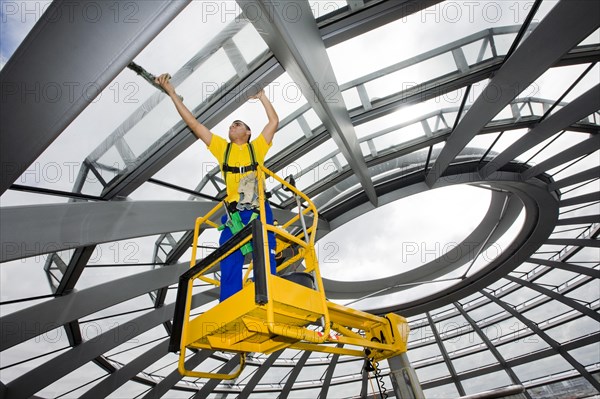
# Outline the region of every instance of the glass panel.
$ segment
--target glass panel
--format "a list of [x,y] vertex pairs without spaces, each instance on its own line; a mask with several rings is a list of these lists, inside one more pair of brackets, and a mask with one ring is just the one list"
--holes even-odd
[[537,360],[533,362],[513,367],[513,370],[522,383],[542,377],[548,376],[572,369],[571,365],[559,355],[555,355],[553,356]]
[[586,316],[584,316],[559,326],[544,331],[549,335],[549,336],[560,343],[568,342],[577,338],[586,336],[600,331],[600,326],[598,322]]
[[[160,342],[164,342],[169,337],[163,325],[159,325],[154,328],[139,335],[133,335],[140,332],[135,330],[136,323],[130,324],[131,329],[126,329],[126,335],[119,338],[128,339],[126,342],[111,350],[106,355],[110,361],[115,361],[126,365],[130,360],[142,355],[147,351],[157,346]],[[113,324],[117,324],[123,323],[123,321],[113,321]]]
[[540,295],[539,293],[526,287],[524,287],[503,297],[500,299],[504,302],[514,306],[518,306],[523,304]]
[[[0,295],[2,302],[41,296],[44,295],[49,295],[53,293],[48,281],[48,276],[44,268],[48,255],[38,255],[31,257],[23,258],[15,261],[5,262],[0,264]],[[2,315],[33,305],[29,301],[12,305],[2,305]],[[7,244],[5,250],[10,254],[11,248]],[[56,276],[60,279],[61,273],[56,270]]]
[[502,308],[498,305],[494,303],[490,303],[468,311],[469,316],[475,321],[478,322],[488,317],[504,312]]
[[318,21],[325,18],[330,14],[345,9],[348,5],[346,0],[330,0],[326,1],[318,0],[312,0],[308,2],[314,17]]
[[590,262],[597,264],[599,259],[598,254],[598,248],[584,247],[571,257],[570,257],[568,261],[569,263]]
[[528,87],[520,93],[519,98],[532,97],[537,97],[542,99],[551,100],[553,104],[575,81],[585,70],[589,64],[579,64],[560,67],[550,68],[537,79]]
[[427,82],[456,70],[453,57],[449,52],[421,62],[417,64],[392,73],[366,83],[365,87],[371,99],[378,98],[383,98],[398,92],[407,90],[417,86],[422,83]]
[[63,377],[53,383],[35,394],[36,396],[47,397],[56,397],[62,394],[69,392],[68,397],[78,397],[89,389],[88,383],[97,379],[101,378],[107,374],[107,372],[91,362],[89,362]]
[[463,380],[461,381],[466,394],[469,395],[478,393],[489,390],[506,386],[511,385],[512,382],[508,375],[505,371],[499,371],[487,374],[474,378]]
[[[486,2],[468,3],[447,2],[435,5],[400,20],[389,23],[329,48],[328,53],[340,84],[372,72],[376,68],[385,67],[421,54],[424,49],[433,49],[460,39],[477,32],[481,32],[481,36],[474,39],[470,42],[462,41],[462,45],[479,41],[487,35],[484,29],[508,25],[516,25],[514,35],[527,15],[529,6],[519,3],[484,1]],[[447,63],[455,69],[454,59],[450,58]],[[398,46],[398,38],[405,38],[403,46]],[[391,47],[396,51],[388,51]],[[456,29],[459,24],[462,29]],[[362,56],[356,58],[357,53]],[[351,64],[353,68],[346,67]]]
[[[528,388],[527,390],[531,395],[533,399],[559,399],[572,397],[591,398],[597,394],[598,390],[591,385],[587,380],[582,377],[579,377],[535,387]],[[600,375],[597,373],[591,376],[597,380],[600,380]]]
[[539,351],[541,350],[550,348],[550,346],[543,341],[538,335],[532,335],[531,336],[523,337],[509,343],[497,346],[498,351],[505,360],[508,360]]
[[490,351],[486,350],[481,352],[466,356],[454,359],[451,359],[457,373],[478,368],[481,368],[488,365],[495,364],[498,362],[497,360]]
[[542,151],[531,159],[531,162],[533,165],[538,164],[550,158],[559,154],[569,148],[583,141],[589,137],[588,135],[579,133],[565,132]]
[[579,348],[569,351],[569,352],[575,359],[577,361],[585,367],[590,366],[597,364],[600,360],[600,346],[596,343]]
[[[139,317],[152,310],[154,304],[147,293],[139,296],[86,316],[80,321],[83,340],[91,340],[100,335],[122,324]],[[142,332],[137,330],[133,324],[132,328],[127,330],[127,333],[132,339]],[[138,312],[128,313],[135,310],[143,310]]]
[[493,146],[488,154],[490,157],[494,157],[505,150],[511,145],[527,133],[527,129],[518,129],[516,130],[504,131],[498,140]]
[[[2,382],[6,384],[24,375],[30,371],[50,360],[62,354],[68,349],[70,349],[69,341],[64,328],[61,326],[41,334],[36,330],[20,332],[31,335],[38,334],[37,336],[10,348],[3,350],[0,359]],[[3,328],[2,333],[8,336],[14,334],[19,334],[20,326],[16,325],[11,325],[3,322]],[[2,306],[2,317],[6,314]],[[42,356],[36,359],[31,359],[38,356]]]
[[456,398],[460,396],[454,384],[445,385],[438,387],[429,389],[425,389],[423,392],[426,398],[437,399],[441,399]]
[[314,388],[312,389],[292,389],[289,394],[287,398],[293,399],[318,398],[320,391],[321,393],[321,388]]
[[[108,397],[109,399],[129,398],[136,398],[141,396],[145,392],[149,391],[150,389],[149,387],[143,384],[135,382],[130,380],[109,395]],[[176,397],[169,395],[175,391],[171,390],[164,396],[169,397]],[[181,396],[177,396],[178,398]]]
[[[0,206],[14,206],[46,204],[61,203],[65,203],[69,201],[69,199],[65,197],[27,192],[22,192],[9,189],[0,196]],[[14,184],[21,184],[17,182]]]
[[[334,385],[330,386],[327,397],[334,399],[343,399],[350,398],[356,395],[361,392],[362,386],[362,381],[353,381],[355,382],[346,383],[338,385]],[[392,389],[390,385],[386,384],[388,395]]]
[[[565,97],[563,101],[567,103],[572,101],[591,88],[596,85],[600,82],[600,65],[596,64],[585,76]],[[600,35],[600,30],[596,30],[596,35]]]
[[473,331],[472,332],[444,340],[443,343],[445,347],[449,354],[453,352],[473,346],[481,344],[483,342],[479,336]]
[[[562,208],[561,215],[567,215],[570,217],[585,216],[589,216],[596,215],[600,214],[600,202],[594,202],[596,203],[580,204]],[[578,234],[573,234],[572,237],[577,237],[581,232]]]
[[492,324],[486,327],[486,335],[491,338],[492,337],[505,337],[505,339],[515,339],[526,336],[530,332],[525,325],[514,317],[509,318]]
[[[492,145],[497,138],[500,133],[492,133],[490,134],[480,134],[475,136],[459,154],[459,157],[465,155],[469,155],[478,154],[482,157]],[[489,152],[486,156],[485,161],[491,158]]]
[[[589,169],[596,169],[599,165],[600,151],[595,151],[587,156],[582,158],[577,162],[572,164],[565,168],[565,165],[552,169],[549,172],[555,180],[560,180],[573,175],[577,173],[582,172]],[[560,190],[564,192],[568,191],[572,187],[567,187],[567,188]],[[590,137],[585,134],[584,133],[584,138]],[[577,184],[580,185],[581,183]]]
[[[561,285],[574,278],[577,277],[577,274],[568,271],[557,269],[553,269],[541,277],[535,280],[534,283],[538,285],[549,285],[555,287],[561,286]],[[544,288],[550,288],[549,286]]]
[[409,353],[411,361],[414,365],[421,362],[426,359],[430,359],[440,357],[441,353],[438,345],[434,343],[423,347],[413,348],[409,349]]
[[590,281],[582,286],[564,295],[570,298],[587,303],[592,303],[598,301],[599,297],[600,287],[600,281],[596,279]]
[[[154,178],[165,182],[192,190],[195,190],[202,178],[215,168],[218,167],[218,163],[201,140],[197,140],[196,142],[185,150],[153,176]],[[140,199],[149,198],[162,198],[162,195],[168,195],[161,186],[151,184],[151,190],[157,190],[157,193],[148,192],[149,197],[145,197],[141,194],[146,194],[141,191],[141,187],[132,194]],[[173,192],[169,197],[179,199],[186,199],[191,195],[184,193]],[[214,189],[213,185],[209,183],[206,187],[209,189]],[[222,133],[214,129],[212,129],[217,135]],[[202,190],[202,193],[208,194],[207,190]],[[214,191],[209,195],[215,195]],[[158,193],[162,194],[159,197]]]
[[568,306],[563,304],[557,301],[553,301],[541,305],[533,309],[533,310],[522,313],[522,315],[535,323],[539,324],[543,322],[568,312],[572,309]]
[[428,381],[434,380],[438,378],[448,376],[449,372],[447,367],[445,363],[441,363],[429,366],[420,368],[416,368],[416,373],[421,384],[425,383]]

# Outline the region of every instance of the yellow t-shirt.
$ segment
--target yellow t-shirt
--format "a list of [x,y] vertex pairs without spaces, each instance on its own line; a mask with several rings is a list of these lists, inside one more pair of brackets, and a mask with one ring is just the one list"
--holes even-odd
[[[240,145],[233,143],[229,154],[228,165],[232,167],[238,167],[248,166],[252,163],[248,144]],[[221,169],[221,173],[223,173],[222,167],[228,142],[222,137],[213,134],[210,145],[208,147],[209,150],[217,160]],[[227,195],[226,199],[228,202],[239,201],[238,185],[241,178],[246,174],[228,172],[226,175],[226,183]],[[252,141],[256,163],[263,165],[266,154],[272,144],[268,144],[262,134]]]

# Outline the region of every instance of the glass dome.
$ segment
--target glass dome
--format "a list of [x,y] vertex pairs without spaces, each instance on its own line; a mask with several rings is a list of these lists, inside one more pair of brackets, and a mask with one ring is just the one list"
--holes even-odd
[[[599,2],[580,1],[497,2],[373,0],[272,2],[255,0],[211,2],[2,2],[1,81],[2,85],[1,298],[0,392],[2,397],[335,398],[379,397],[377,381],[364,370],[364,358],[286,349],[269,354],[251,353],[242,375],[231,381],[182,377],[177,370],[177,355],[168,351],[178,276],[189,267],[192,221],[226,196],[218,164],[182,121],[167,97],[127,67],[132,61],[155,73],[167,72],[196,119],[220,136],[235,118],[260,127],[266,122],[247,95],[261,86],[279,114],[279,128],[264,164],[280,176],[294,175],[298,187],[315,202],[319,212],[319,255],[328,300],[380,315],[393,312],[408,318],[410,329],[407,354],[426,398],[486,397],[537,398],[592,397],[600,396],[600,255],[598,235],[600,231],[600,65]],[[188,365],[210,372],[229,372],[238,363],[228,352],[201,350],[189,354]],[[266,181],[272,207],[283,214],[298,212],[295,199],[274,180]],[[201,314],[216,305],[218,296],[210,285],[196,284],[193,314]],[[203,258],[218,246],[217,232],[202,234],[199,252]],[[381,361],[379,378],[393,398],[393,366]]]

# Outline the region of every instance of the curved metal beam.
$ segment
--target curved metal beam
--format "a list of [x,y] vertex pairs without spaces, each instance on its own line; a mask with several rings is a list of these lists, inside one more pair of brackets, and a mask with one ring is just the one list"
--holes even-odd
[[512,192],[519,196],[525,207],[526,217],[522,229],[502,254],[476,273],[439,292],[430,294],[410,302],[368,310],[377,314],[384,314],[390,312],[398,312],[405,316],[409,316],[440,307],[465,297],[498,280],[519,265],[540,247],[550,235],[555,227],[558,215],[558,201],[545,188],[526,183],[497,181],[492,184],[498,188]]
[[[361,281],[359,288],[355,282],[333,280],[322,278],[329,299],[346,299],[350,297],[361,297],[377,291],[386,290],[379,295],[384,295],[408,289],[410,284],[434,280],[473,260],[477,250],[486,243],[485,238],[493,234],[486,246],[481,251],[493,244],[495,238],[499,237],[510,227],[521,211],[522,205],[517,201],[511,201],[510,208],[503,217],[500,224],[496,226],[502,215],[506,194],[501,192],[493,192],[489,208],[486,214],[478,226],[459,244],[448,252],[429,262],[412,270],[387,277],[373,280]],[[404,190],[413,194],[417,190],[426,188],[425,184],[420,184]],[[394,289],[390,288],[400,284],[404,284]]]
[[29,34],[0,72],[0,83],[3,93],[0,144],[0,194],[4,193],[9,187],[27,168],[131,61],[190,1],[132,1],[135,11],[134,20],[120,18],[115,22],[114,4],[110,2],[95,2],[94,8],[101,17],[93,21],[83,12],[72,12],[76,2],[61,0],[52,3]]
[[[373,206],[377,206],[377,196],[361,151],[355,131],[317,25],[306,0],[291,0],[283,2],[264,0],[238,0],[238,4],[246,14],[278,60],[301,89],[302,93],[321,120],[361,183],[366,194]],[[290,22],[290,10],[296,13],[294,19]]]
[[432,187],[445,172],[449,165],[473,137],[516,96],[571,49],[593,32],[598,26],[597,16],[600,15],[600,3],[585,1],[562,1],[557,4],[522,43],[498,71],[491,81],[458,124],[426,178],[427,185]]

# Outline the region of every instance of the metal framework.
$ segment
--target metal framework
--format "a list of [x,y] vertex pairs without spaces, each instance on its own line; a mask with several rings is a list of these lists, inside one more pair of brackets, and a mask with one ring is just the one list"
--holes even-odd
[[[394,305],[382,305],[369,311],[414,316],[411,329],[431,328],[432,335],[409,341],[408,352],[435,344],[438,355],[411,360],[418,372],[425,367],[445,364],[450,373],[436,379],[420,376],[425,390],[453,384],[460,395],[468,394],[463,381],[501,371],[515,384],[529,388],[560,379],[582,379],[599,392],[598,363],[587,364],[570,353],[600,341],[598,329],[560,344],[547,331],[587,320],[599,321],[600,299],[582,300],[570,295],[600,281],[599,262],[586,263],[577,256],[599,247],[600,164],[594,158],[600,148],[600,87],[597,83],[569,102],[563,100],[600,58],[600,43],[582,46],[580,42],[599,27],[600,2],[560,0],[539,23],[489,28],[339,85],[325,49],[391,22],[422,12],[427,7],[444,7],[442,1],[347,1],[348,6],[317,20],[306,18],[286,25],[286,4],[294,4],[305,15],[312,15],[307,1],[238,1],[243,14],[206,43],[173,76],[174,85],[180,84],[217,51],[222,50],[235,68],[235,75],[192,111],[210,129],[235,110],[247,94],[287,72],[302,89],[308,102],[281,121],[280,128],[296,126],[302,135],[267,161],[267,167],[281,171],[324,143],[333,142],[336,149],[315,158],[295,174],[296,179],[316,176],[321,165],[329,163],[326,176],[319,176],[304,189],[321,211],[319,238],[374,208],[437,186],[473,183],[496,190],[487,215],[468,239],[483,249],[510,228],[522,208],[527,211],[524,226],[505,255],[446,289],[410,302],[398,299]],[[191,191],[152,177],[195,141],[188,128],[177,122],[139,155],[133,153],[127,134],[164,99],[156,92],[84,159],[71,193],[13,183],[94,99],[80,84],[58,101],[28,101],[37,82],[47,86],[55,82],[90,82],[97,94],[108,85],[145,46],[186,7],[189,1],[136,1],[136,24],[115,24],[109,19],[92,24],[77,13],[75,21],[41,19],[0,73],[3,90],[1,128],[1,190],[71,197],[67,204],[0,207],[2,245],[0,261],[4,263],[48,253],[45,266],[52,293],[43,301],[6,314],[2,308],[37,298],[8,298],[2,305],[0,351],[5,359],[56,328],[64,328],[69,348],[31,368],[26,357],[2,367],[21,374],[0,383],[0,397],[32,397],[83,366],[94,363],[105,375],[78,392],[83,397],[105,397],[131,381],[145,386],[144,398],[159,398],[175,389],[201,399],[215,392],[251,399],[253,394],[276,392],[285,399],[295,390],[318,389],[322,398],[343,384],[361,381],[361,397],[368,396],[367,377],[359,362],[338,354],[319,358],[306,351],[287,358],[285,351],[248,360],[256,370],[246,379],[225,385],[222,381],[184,379],[172,364],[164,377],[148,367],[169,358],[164,337],[127,362],[116,361],[109,353],[161,325],[170,335],[174,304],[167,301],[170,288],[188,267],[179,260],[189,247],[194,217],[212,208],[223,197],[224,185],[215,167]],[[97,244],[158,234],[152,261],[153,269],[83,289],[77,286]],[[449,262],[442,271],[426,264],[411,272],[385,279],[348,283],[324,280],[328,298],[355,300],[401,293],[407,284],[421,284],[457,270],[460,262]],[[483,83],[488,78],[490,82],[474,103],[435,111],[358,137],[355,128],[400,109]],[[552,67],[591,64],[558,100],[518,96],[522,89]],[[410,87],[391,87],[388,95],[376,99],[369,87],[407,69],[449,54],[454,62],[446,73]],[[151,294],[150,307],[88,340],[81,333],[97,313]],[[548,347],[517,357],[504,357],[498,347],[516,342],[513,333],[490,338],[486,329],[511,320],[522,323],[518,338],[539,337]],[[585,138],[556,155],[523,163],[517,156],[566,131]],[[189,201],[136,202],[124,199],[147,181],[189,193]],[[559,375],[522,378],[515,368],[558,354],[572,367]],[[269,47],[252,62],[247,64],[233,36],[252,24]],[[220,373],[230,373],[238,360],[204,349],[188,356],[185,366],[192,369],[220,361]],[[504,149],[470,147],[473,138],[494,135],[523,128],[528,132]],[[452,364],[459,358],[488,351],[498,362],[461,372]],[[549,308],[555,302],[571,310],[538,324],[527,318],[526,311]],[[443,342],[469,332],[476,334],[483,343],[452,352],[445,349]],[[277,185],[271,200],[283,217],[294,212],[295,201]],[[196,287],[191,307],[202,313],[217,297],[217,291]],[[525,287],[537,295],[514,308],[505,298]],[[468,325],[448,331],[438,331],[435,325],[461,315]],[[303,380],[302,370],[327,365],[320,381]],[[68,14],[72,1],[54,0],[46,12]],[[556,286],[547,286],[544,279],[562,271],[575,276]],[[289,372],[280,382],[267,379],[270,367],[285,367]],[[495,303],[502,311],[479,320],[471,315]],[[123,161],[120,170],[103,161],[109,152],[116,152]],[[101,183],[101,193],[92,196],[85,180],[93,176]],[[499,41],[514,38],[509,56],[498,51]],[[422,130],[422,136],[408,141],[396,132]],[[354,372],[333,379],[341,365],[354,367]],[[311,129],[307,120],[313,111],[322,122]],[[560,214],[573,206],[587,206],[587,212]],[[264,11],[259,18],[248,18],[249,6]],[[476,48],[476,58],[469,60],[466,48]],[[99,5],[104,13],[112,16],[109,3]],[[508,210],[503,209],[508,192],[512,202]],[[329,82],[337,90],[330,92],[323,82]],[[578,169],[564,176],[558,170]],[[497,117],[506,108],[510,117]],[[173,232],[186,231],[178,240]],[[383,366],[384,377],[392,371]]]

